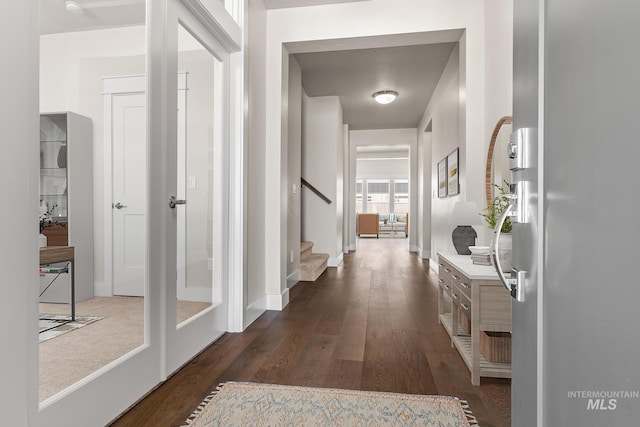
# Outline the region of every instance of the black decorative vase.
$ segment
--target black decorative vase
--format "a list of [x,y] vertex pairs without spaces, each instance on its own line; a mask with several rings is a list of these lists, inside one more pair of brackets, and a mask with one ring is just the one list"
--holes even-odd
[[476,241],[477,235],[476,231],[469,225],[459,225],[453,230],[452,235],[452,240],[455,248],[458,254],[463,255],[470,255],[471,251],[469,250],[469,246],[474,246]]

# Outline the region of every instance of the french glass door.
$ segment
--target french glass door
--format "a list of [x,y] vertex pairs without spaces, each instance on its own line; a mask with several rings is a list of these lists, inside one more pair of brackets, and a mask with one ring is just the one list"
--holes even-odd
[[173,372],[199,351],[228,330],[228,313],[227,256],[224,246],[227,241],[227,194],[224,190],[226,186],[229,132],[228,119],[228,83],[229,53],[212,33],[204,17],[192,14],[199,2],[173,0],[169,2],[166,34],[169,85],[177,84],[176,90],[169,90],[170,97],[168,101],[168,111],[177,112],[169,115],[167,122],[167,197],[166,214],[169,233],[166,256],[167,292],[166,312],[167,350],[167,373]]

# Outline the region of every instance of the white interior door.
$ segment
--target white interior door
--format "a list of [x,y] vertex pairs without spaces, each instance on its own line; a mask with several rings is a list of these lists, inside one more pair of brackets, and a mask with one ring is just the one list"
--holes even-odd
[[113,295],[144,296],[145,278],[146,218],[145,213],[147,201],[146,132],[146,97],[144,93],[114,95],[112,107],[112,210],[113,286]]

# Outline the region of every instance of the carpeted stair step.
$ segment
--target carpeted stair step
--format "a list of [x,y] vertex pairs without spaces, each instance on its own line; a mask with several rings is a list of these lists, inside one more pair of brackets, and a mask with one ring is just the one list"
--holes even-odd
[[311,242],[302,241],[300,245],[300,258],[301,262],[305,260],[308,256],[312,255],[312,249],[315,243]]
[[299,281],[314,281],[326,270],[327,266],[327,262],[329,258],[329,254],[311,254],[306,256],[304,260],[300,262],[299,269]]

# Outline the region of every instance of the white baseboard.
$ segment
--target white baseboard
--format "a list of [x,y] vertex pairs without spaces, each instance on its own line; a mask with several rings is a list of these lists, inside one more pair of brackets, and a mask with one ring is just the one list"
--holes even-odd
[[348,253],[349,251],[349,245],[343,245],[343,253]]
[[439,273],[439,268],[438,263],[435,259],[431,258],[429,258],[429,266],[435,273]]
[[354,244],[351,244],[348,246],[348,250],[351,251],[355,251],[357,250],[357,246],[354,242]]
[[431,255],[431,251],[429,250],[423,250],[421,247],[420,249],[418,246],[416,251],[421,259],[430,259]]
[[291,288],[296,285],[299,281],[299,270],[297,270],[287,277],[287,288]]
[[244,314],[244,322],[243,329],[245,329],[252,323],[261,315],[265,312],[266,308],[266,294],[253,303],[246,307]]
[[280,311],[284,309],[288,305],[289,301],[289,289],[287,288],[280,294],[266,294],[266,310],[273,310]]
[[112,287],[107,285],[106,286],[104,282],[95,282],[94,287],[94,296],[99,297],[109,297],[113,296]]
[[418,246],[414,245],[409,245],[409,251],[415,253],[416,251],[419,255],[421,253],[421,249]]
[[330,267],[337,267],[342,264],[344,255],[345,254],[341,253],[335,258],[329,258],[327,262],[327,266]]

